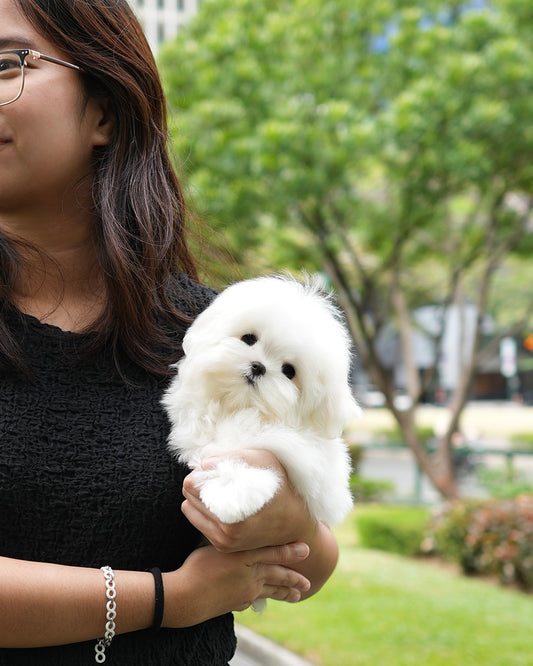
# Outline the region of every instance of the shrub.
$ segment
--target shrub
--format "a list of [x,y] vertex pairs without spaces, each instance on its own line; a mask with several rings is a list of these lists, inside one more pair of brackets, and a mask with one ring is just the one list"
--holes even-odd
[[350,477],[350,488],[355,502],[373,502],[382,500],[385,495],[394,489],[394,484],[388,481],[382,480],[373,480],[362,478],[359,473],[360,466],[364,455],[364,446],[351,444],[348,449],[353,472]]
[[358,532],[361,546],[411,556],[421,554],[421,545],[425,536],[429,513],[427,509],[419,507],[393,505],[395,506],[380,506],[361,511],[356,510],[355,515],[356,528]]
[[348,451],[352,469],[354,473],[358,472],[364,453],[364,447],[360,445],[352,444],[348,446]]
[[394,485],[391,481],[366,479],[357,474],[352,474],[350,478],[350,486],[353,498],[356,503],[375,502],[383,499],[389,493],[394,490]]
[[516,433],[511,437],[511,441],[514,448],[520,450],[533,451],[533,432],[524,432],[522,433]]
[[497,575],[503,583],[514,583],[527,590],[533,589],[533,495],[525,494],[512,499],[471,502],[458,502],[446,508],[435,518],[432,528],[437,551],[446,557],[459,563],[466,574]]
[[[396,426],[392,428],[377,430],[374,434],[376,435],[378,440],[394,445],[396,444],[401,446],[405,446],[403,434],[399,427]],[[431,443],[435,436],[434,428],[431,426],[416,426],[416,433],[417,435],[426,447],[430,447]]]
[[525,476],[512,468],[507,467],[497,468],[486,468],[482,467],[477,473],[478,480],[481,486],[487,490],[491,497],[504,499],[509,498],[513,498],[526,493],[533,493],[533,486]]

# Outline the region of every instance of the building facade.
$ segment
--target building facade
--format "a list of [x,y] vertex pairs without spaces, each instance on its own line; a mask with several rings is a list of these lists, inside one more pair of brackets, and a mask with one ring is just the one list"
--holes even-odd
[[158,47],[162,42],[173,38],[181,27],[186,24],[189,19],[197,13],[201,0],[128,0],[143,26],[146,35],[153,52],[157,54]]

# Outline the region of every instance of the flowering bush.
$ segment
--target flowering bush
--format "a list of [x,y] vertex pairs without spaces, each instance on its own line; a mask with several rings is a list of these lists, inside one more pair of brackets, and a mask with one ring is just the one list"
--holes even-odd
[[515,583],[527,590],[533,590],[533,495],[525,494],[509,500],[491,500],[480,502],[457,502],[446,507],[434,518],[431,529],[436,550],[446,557],[459,562],[466,574],[479,574],[498,575],[503,583]]

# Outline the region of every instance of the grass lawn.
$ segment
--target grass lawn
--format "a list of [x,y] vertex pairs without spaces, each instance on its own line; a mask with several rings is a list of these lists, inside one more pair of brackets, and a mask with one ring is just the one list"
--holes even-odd
[[358,548],[355,539],[354,519],[352,515],[337,532],[341,548],[340,563],[332,578],[321,592],[302,604],[292,605],[270,601],[264,614],[256,615],[249,610],[236,616],[238,622],[283,645],[321,666],[533,666],[533,596],[506,589],[478,580],[465,578],[445,569],[422,562],[381,552]]

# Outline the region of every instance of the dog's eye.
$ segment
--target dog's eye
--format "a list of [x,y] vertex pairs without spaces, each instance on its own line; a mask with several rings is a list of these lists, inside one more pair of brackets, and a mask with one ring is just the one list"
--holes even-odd
[[296,371],[293,365],[292,365],[288,363],[284,363],[282,367],[282,372],[287,378],[292,380],[295,377]]
[[250,346],[253,346],[257,341],[257,336],[254,334],[248,333],[250,334],[245,334],[241,337],[241,341]]

